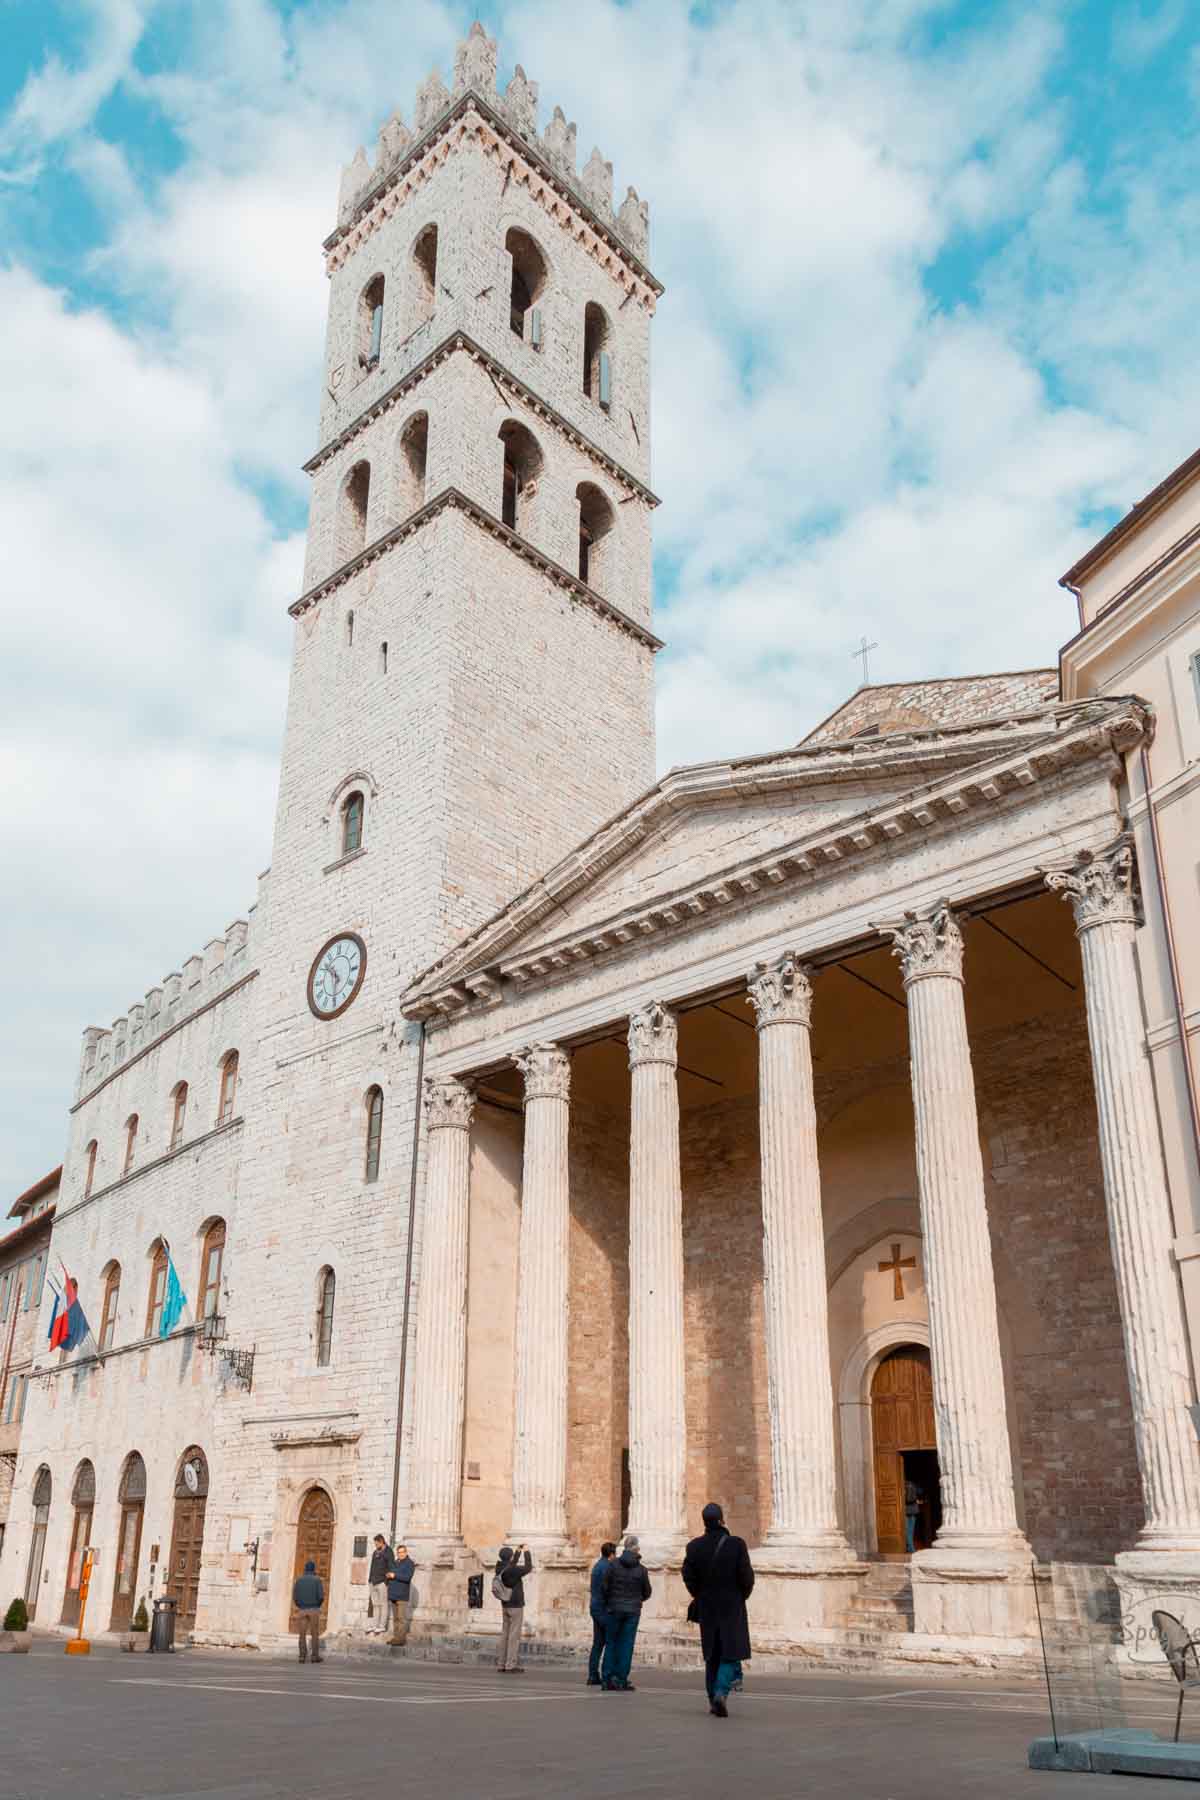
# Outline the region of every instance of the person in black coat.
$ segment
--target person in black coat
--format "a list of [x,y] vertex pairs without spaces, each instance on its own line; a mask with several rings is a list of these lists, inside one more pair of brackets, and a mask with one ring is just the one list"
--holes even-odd
[[704,1535],[688,1542],[681,1577],[693,1601],[700,1628],[710,1710],[716,1717],[728,1717],[727,1700],[730,1690],[742,1681],[741,1663],[752,1656],[746,1602],[754,1586],[754,1575],[745,1541],[727,1532],[721,1507],[712,1501],[703,1508]]

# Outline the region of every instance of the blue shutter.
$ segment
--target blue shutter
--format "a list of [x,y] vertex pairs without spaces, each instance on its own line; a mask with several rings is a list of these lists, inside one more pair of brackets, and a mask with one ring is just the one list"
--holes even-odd
[[598,397],[600,406],[607,410],[611,404],[611,364],[609,355],[605,352],[600,352],[598,360],[599,364]]
[[542,329],[542,317],[540,308],[533,307],[530,311],[530,341],[533,348],[540,351],[542,347],[543,336]]
[[381,346],[383,315],[383,308],[381,303],[375,307],[372,313],[369,361],[372,365],[379,362],[381,351]]

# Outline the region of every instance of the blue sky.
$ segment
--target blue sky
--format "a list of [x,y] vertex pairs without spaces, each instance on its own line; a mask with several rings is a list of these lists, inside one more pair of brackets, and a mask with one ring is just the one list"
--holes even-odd
[[[505,78],[517,60],[540,85],[543,122],[557,102],[578,122],[580,163],[595,142],[652,205],[652,264],[668,288],[655,326],[654,482],[665,503],[656,518],[660,749],[663,765],[792,742],[854,685],[858,636],[879,640],[872,671],[881,680],[1049,663],[1075,622],[1056,580],[1087,542],[1197,444],[1200,392],[1194,324],[1200,263],[1200,13],[1185,0],[1043,0],[1036,6],[926,0],[742,0],[689,7],[674,0],[594,0],[586,9],[525,0],[486,10]],[[256,873],[267,863],[289,644],[287,605],[298,589],[325,307],[320,242],[332,224],[340,169],[437,62],[448,72],[471,11],[430,0],[52,0],[37,7],[0,0],[0,210],[3,214],[0,458],[7,605],[0,610],[5,918],[22,949],[0,1029],[5,1190],[13,1194],[59,1159],[81,1028],[113,1017],[252,902]]]

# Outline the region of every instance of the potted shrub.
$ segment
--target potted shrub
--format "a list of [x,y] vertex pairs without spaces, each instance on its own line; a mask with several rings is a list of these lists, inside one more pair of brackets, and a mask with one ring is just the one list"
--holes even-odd
[[12,1600],[4,1619],[3,1628],[0,1632],[0,1652],[28,1653],[32,1642],[32,1634],[28,1627],[28,1614],[25,1601],[19,1597]]
[[139,1602],[131,1623],[130,1632],[122,1639],[122,1648],[129,1652],[146,1651],[149,1640],[149,1619],[144,1597]]

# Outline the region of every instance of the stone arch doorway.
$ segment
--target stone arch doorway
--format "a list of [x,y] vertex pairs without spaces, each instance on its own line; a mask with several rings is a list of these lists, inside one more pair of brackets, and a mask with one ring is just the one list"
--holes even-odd
[[[901,1556],[931,1546],[941,1518],[940,1487],[929,1349],[921,1344],[903,1343],[888,1351],[877,1364],[871,1383],[871,1413],[876,1537],[880,1556]],[[907,1518],[912,1518],[912,1544],[907,1531]],[[914,1514],[907,1513],[910,1504],[917,1508]]]
[[[302,1574],[306,1562],[310,1560],[316,1564],[316,1572],[324,1587],[324,1600],[320,1617],[320,1631],[324,1633],[328,1619],[335,1519],[334,1504],[324,1488],[313,1486],[305,1493],[299,1509],[293,1579]],[[299,1630],[299,1616],[292,1607],[289,1618],[289,1630]]]
[[129,1630],[135,1605],[137,1575],[146,1492],[146,1468],[140,1454],[134,1451],[127,1457],[121,1478],[119,1490],[120,1517],[118,1531],[110,1630]]
[[84,1554],[90,1543],[95,1497],[95,1470],[90,1460],[84,1459],[77,1467],[72,1490],[72,1503],[74,1511],[67,1577],[62,1614],[62,1623],[72,1626],[78,1626],[80,1613],[80,1585]]
[[194,1626],[197,1609],[206,1507],[209,1484],[208,1464],[202,1450],[193,1445],[184,1452],[177,1470],[172,1535],[166,1593],[176,1601],[176,1632],[190,1631]]
[[29,1619],[36,1617],[39,1590],[41,1585],[45,1545],[52,1494],[52,1480],[49,1468],[44,1465],[37,1472],[33,1494],[33,1518],[24,1594]]

